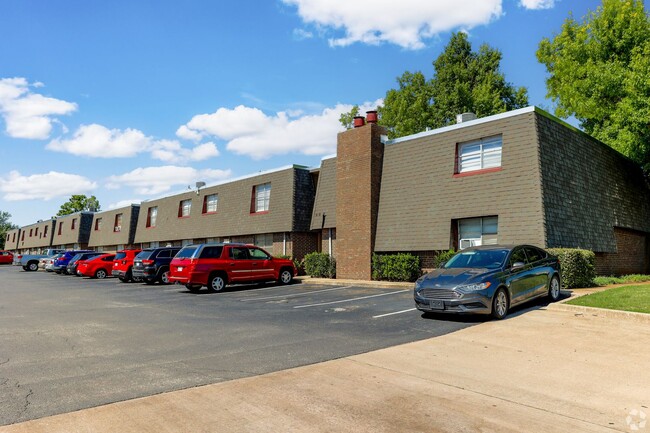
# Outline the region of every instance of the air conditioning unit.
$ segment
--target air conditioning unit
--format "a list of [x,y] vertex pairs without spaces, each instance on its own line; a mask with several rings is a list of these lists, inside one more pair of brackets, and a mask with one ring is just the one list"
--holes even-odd
[[121,226],[115,226],[114,229],[115,232],[120,232],[121,230]]
[[474,238],[470,239],[460,239],[459,245],[459,249],[463,249],[475,246],[480,246],[481,244],[481,239],[479,238]]

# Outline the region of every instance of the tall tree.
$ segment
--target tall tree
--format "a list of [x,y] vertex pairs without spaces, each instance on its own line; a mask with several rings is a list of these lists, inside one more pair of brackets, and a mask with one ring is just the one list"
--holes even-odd
[[405,72],[398,80],[398,89],[392,89],[387,92],[384,101],[384,106],[380,108],[380,123],[388,128],[390,138],[412,134],[423,131],[427,128],[438,128],[455,122],[456,115],[466,112],[472,112],[481,117],[508,111],[528,105],[527,90],[523,87],[515,87],[506,81],[504,75],[500,70],[501,52],[484,44],[477,53],[473,51],[466,34],[461,32],[452,34],[450,41],[438,58],[433,62],[434,74],[428,82],[421,72]]
[[18,226],[10,222],[11,214],[5,211],[0,211],[0,249],[5,249],[5,237],[7,232],[14,229],[18,228]]
[[88,197],[85,195],[72,195],[70,199],[65,203],[61,205],[60,209],[57,214],[57,216],[62,216],[71,214],[76,212],[85,211],[99,211],[101,208],[99,202],[95,196]]
[[650,62],[650,22],[642,0],[603,0],[602,5],[578,22],[571,15],[566,19],[559,34],[541,41],[536,56],[550,74],[546,81],[548,95],[556,104],[555,114],[561,117],[576,116],[585,132],[604,142],[644,166],[646,171],[650,171]]

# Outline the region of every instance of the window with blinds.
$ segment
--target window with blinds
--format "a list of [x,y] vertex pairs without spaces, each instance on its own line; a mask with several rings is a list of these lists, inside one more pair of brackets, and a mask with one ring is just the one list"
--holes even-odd
[[458,156],[457,167],[458,173],[463,173],[485,169],[501,167],[502,145],[502,135],[485,138],[479,140],[458,144]]

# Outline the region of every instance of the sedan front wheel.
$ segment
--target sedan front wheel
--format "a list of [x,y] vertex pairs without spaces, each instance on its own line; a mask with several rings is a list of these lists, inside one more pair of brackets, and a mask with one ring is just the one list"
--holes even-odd
[[504,318],[507,315],[509,307],[507,294],[503,288],[501,288],[495,293],[493,300],[492,311],[492,315],[495,319],[500,320]]

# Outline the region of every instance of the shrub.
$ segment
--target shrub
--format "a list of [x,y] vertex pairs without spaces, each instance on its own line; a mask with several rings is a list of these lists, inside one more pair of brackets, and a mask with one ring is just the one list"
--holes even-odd
[[625,275],[620,277],[610,276],[599,276],[594,279],[594,284],[597,286],[605,286],[615,284],[624,284],[646,282],[650,281],[650,275],[630,274],[632,275]]
[[553,248],[546,250],[551,254],[556,255],[559,259],[561,268],[563,288],[572,288],[591,287],[594,285],[595,271],[595,255],[592,251],[580,249],[558,248]]
[[443,263],[449,261],[456,253],[457,252],[452,249],[451,249],[447,251],[443,251],[437,254],[434,259],[434,267],[436,268],[440,268],[442,264]]
[[317,278],[334,278],[336,274],[336,263],[334,258],[326,253],[318,252],[313,252],[306,255],[303,260],[302,265],[307,275]]
[[406,253],[398,253],[400,254],[386,255],[373,254],[372,261],[372,278],[375,280],[398,281],[415,281],[420,275],[420,261],[419,257]]

